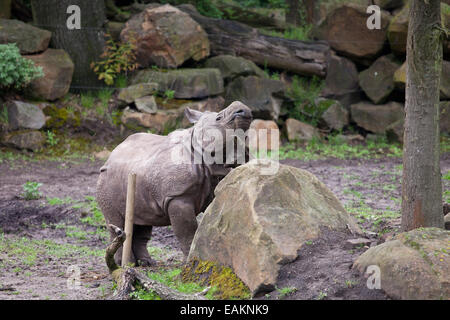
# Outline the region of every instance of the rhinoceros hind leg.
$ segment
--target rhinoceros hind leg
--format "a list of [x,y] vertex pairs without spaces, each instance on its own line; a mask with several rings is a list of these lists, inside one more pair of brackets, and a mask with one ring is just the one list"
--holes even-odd
[[132,250],[138,265],[143,266],[148,266],[156,264],[156,261],[151,258],[149,254],[147,249],[147,245],[151,237],[152,231],[152,226],[133,225],[133,233]]

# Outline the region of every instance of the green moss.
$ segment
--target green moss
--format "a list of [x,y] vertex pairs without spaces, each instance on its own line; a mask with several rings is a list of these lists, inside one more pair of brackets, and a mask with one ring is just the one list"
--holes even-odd
[[216,299],[249,299],[251,296],[250,291],[246,285],[237,277],[231,268],[223,266],[221,266],[214,262],[194,259],[183,269],[182,276],[184,281],[197,281],[214,288],[212,291],[212,297]]
[[69,110],[64,107],[58,108],[53,104],[45,107],[43,111],[45,115],[51,117],[46,123],[46,127],[51,128],[58,129],[63,127],[67,125],[74,127],[79,127],[81,123],[81,119],[79,111]]

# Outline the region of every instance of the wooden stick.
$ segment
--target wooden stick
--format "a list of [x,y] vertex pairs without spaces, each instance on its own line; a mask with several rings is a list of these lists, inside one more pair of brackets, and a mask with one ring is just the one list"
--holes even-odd
[[122,267],[125,267],[130,261],[131,256],[132,240],[133,231],[134,215],[135,194],[136,186],[136,174],[131,172],[128,176],[127,195],[126,203],[125,226],[125,232],[126,238],[123,246],[122,259]]

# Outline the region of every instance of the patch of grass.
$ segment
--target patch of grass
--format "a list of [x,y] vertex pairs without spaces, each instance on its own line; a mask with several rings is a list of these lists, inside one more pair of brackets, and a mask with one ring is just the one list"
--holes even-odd
[[69,204],[73,202],[74,201],[72,198],[68,197],[64,198],[64,199],[56,197],[50,198],[51,197],[47,197],[47,200],[48,204],[52,206],[59,205]]
[[118,75],[115,80],[115,87],[118,88],[126,88],[128,83],[128,80],[126,76],[124,75]]
[[95,98],[91,92],[86,92],[88,93],[82,93],[81,96],[81,100],[80,102],[82,107],[87,108],[85,109],[90,109],[94,106],[95,100]]
[[[182,281],[181,277],[182,269],[177,268],[166,270],[162,269],[157,272],[148,272],[147,276],[151,279],[167,286],[173,289],[183,293],[190,294],[203,291],[205,287],[197,283],[193,282],[186,282]],[[139,286],[131,295],[131,297],[140,300],[162,300],[156,293],[147,291]]]
[[327,158],[347,159],[360,158],[366,159],[373,158],[378,158],[387,156],[394,157],[401,157],[402,153],[401,146],[396,144],[389,144],[384,138],[377,141],[366,142],[366,145],[360,144],[351,146],[337,136],[333,136],[329,135],[327,140],[315,138],[308,142],[305,146],[299,147],[292,143],[287,144],[284,146],[280,147],[280,159],[292,158],[306,161]]
[[322,291],[321,290],[316,298],[318,300],[323,300],[327,297],[327,293]]
[[30,267],[37,265],[39,263],[48,263],[48,257],[60,259],[67,259],[73,257],[102,257],[104,254],[104,249],[93,249],[89,247],[69,244],[60,244],[48,239],[31,239],[24,237],[9,237],[2,233],[0,235],[0,253],[4,254],[7,258],[2,262],[13,267],[20,265],[24,265]]
[[298,289],[295,287],[286,287],[282,288],[278,288],[277,290],[279,294],[278,297],[280,299],[282,299],[287,296],[291,294],[296,292]]
[[32,200],[39,199],[42,195],[42,194],[39,190],[39,189],[42,185],[42,183],[31,181],[29,181],[22,185],[23,189],[23,191],[22,195],[25,200]]
[[310,37],[313,26],[308,24],[309,25],[306,25],[288,29],[283,32],[272,31],[268,32],[263,32],[270,36],[279,37],[292,40],[306,41],[311,40],[311,37]]
[[108,107],[109,101],[110,100],[113,93],[113,90],[109,89],[103,89],[98,91],[97,96],[100,100],[102,104],[103,107],[106,108]]

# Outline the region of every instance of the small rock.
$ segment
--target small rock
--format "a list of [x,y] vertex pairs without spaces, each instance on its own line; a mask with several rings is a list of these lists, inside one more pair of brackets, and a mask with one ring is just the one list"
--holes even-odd
[[315,137],[320,137],[318,130],[314,127],[306,123],[304,123],[295,119],[288,118],[285,123],[288,139],[290,141],[309,141]]
[[140,111],[145,113],[154,114],[158,109],[154,96],[146,96],[141,98],[137,98],[135,101],[136,108]]
[[223,80],[219,70],[212,68],[195,69],[191,68],[187,68],[185,69],[169,70],[166,72],[159,71],[151,69],[146,69],[138,71],[132,80],[132,84],[147,83],[158,83],[158,90],[161,94],[165,94],[169,91],[173,91],[173,98],[180,99],[194,99],[203,98],[220,94],[224,92]]
[[352,249],[360,247],[369,246],[371,245],[372,241],[368,239],[363,238],[360,238],[356,239],[350,239],[345,241],[344,246],[345,249]]
[[335,138],[340,139],[344,142],[348,144],[360,143],[365,141],[365,139],[362,135],[358,134],[348,135],[344,135],[340,134]]
[[154,94],[158,89],[158,84],[149,82],[151,83],[141,83],[134,85],[128,86],[130,87],[120,89],[119,93],[117,97],[119,100],[129,104],[133,102],[137,99],[146,96]]
[[329,107],[322,115],[321,117],[322,119],[330,129],[339,130],[343,129],[345,126],[349,124],[349,112],[337,101]]
[[14,130],[19,129],[41,129],[45,124],[45,116],[42,110],[36,105],[19,101],[11,101],[7,103],[8,115],[8,120],[10,129]]
[[39,150],[44,144],[46,139],[43,134],[39,131],[17,131],[6,134],[3,138],[3,144],[16,148],[21,149],[35,151]]
[[[268,151],[269,150],[278,150],[280,137],[278,125],[273,120],[266,120],[256,119],[252,121],[250,127],[251,131],[250,132],[249,141],[250,147],[254,146],[258,150]],[[274,139],[275,144],[272,146],[272,139]],[[265,130],[264,132],[261,130]]]
[[389,126],[399,120],[404,118],[404,108],[403,104],[396,102],[392,102],[382,105],[375,105],[369,102],[362,102],[352,105],[351,106],[351,116],[357,125],[368,131],[379,134],[384,134]]
[[220,55],[208,59],[205,63],[205,68],[216,68],[220,70],[223,77],[226,82],[228,82],[239,76],[247,76],[254,75],[260,77],[265,77],[264,71],[258,67],[255,63],[249,60],[245,59],[241,57],[237,57],[229,55]]
[[240,101],[251,108],[254,118],[257,118],[267,120],[277,120],[279,116],[282,102],[281,96],[284,94],[285,87],[284,83],[278,80],[256,77],[258,76],[249,76],[247,77],[239,77],[234,80],[227,86],[225,98],[225,104],[228,105],[235,101]]
[[376,104],[385,102],[386,100],[393,91],[395,87],[393,78],[396,71],[402,64],[397,60],[393,54],[388,54],[390,55],[383,56],[377,59],[370,67],[359,74],[359,84],[368,97]]

